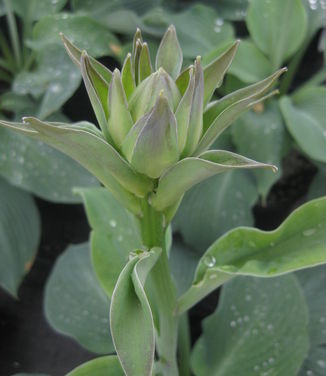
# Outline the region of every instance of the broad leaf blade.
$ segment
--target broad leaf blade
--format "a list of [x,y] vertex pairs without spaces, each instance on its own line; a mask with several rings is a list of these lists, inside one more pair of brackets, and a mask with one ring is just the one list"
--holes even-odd
[[251,36],[260,49],[269,57],[272,63],[273,69],[279,68],[283,62],[296,52],[304,40],[307,29],[307,17],[301,0],[254,0],[250,2],[246,23]]
[[76,203],[81,201],[79,197],[72,193],[72,188],[77,187],[98,186],[98,181],[82,167],[69,157],[41,142],[25,136],[18,134],[6,129],[0,128],[0,174],[17,187],[25,189],[42,198],[53,202],[72,203]]
[[91,239],[92,261],[98,279],[102,287],[109,297],[111,297],[115,285],[120,273],[128,261],[130,250],[138,248],[142,245],[138,228],[134,218],[123,206],[116,201],[109,191],[104,188],[97,188],[93,189],[80,189],[76,190],[83,198],[88,220],[92,229]]
[[110,335],[109,326],[109,308],[110,302],[106,295],[98,283],[91,262],[89,250],[89,243],[68,247],[66,251],[59,257],[46,284],[44,306],[46,317],[53,328],[60,332],[76,339],[82,346],[95,353],[104,354],[112,352],[114,349]]
[[314,268],[301,271],[296,273],[300,283],[302,286],[309,310],[309,323],[310,345],[309,354],[305,360],[299,375],[318,375],[322,376],[326,375],[326,348],[322,346],[326,345],[326,303],[325,299],[326,287],[326,268],[324,265]]
[[180,161],[172,167],[161,177],[155,194],[152,198],[152,203],[155,208],[159,210],[164,209],[173,204],[189,189],[196,184],[212,176],[227,170],[246,168],[270,168],[275,169],[275,166],[260,163],[230,152],[218,150],[204,152],[199,158],[186,158]]
[[287,150],[289,141],[277,101],[270,100],[264,107],[263,112],[257,113],[250,111],[242,116],[231,128],[232,134],[232,139],[239,153],[253,159],[267,161],[281,168],[276,174],[271,174],[267,171],[252,171],[256,179],[258,192],[262,197],[264,201],[271,187],[281,176],[282,170],[281,171],[282,158]]
[[200,257],[206,250],[216,239],[235,227],[244,226],[254,226],[254,220],[252,212],[252,208],[258,198],[258,193],[255,184],[249,172],[244,170],[239,171],[233,170],[214,176],[195,186],[185,194],[173,223],[174,230],[180,232],[185,243],[194,248]]
[[89,375],[96,376],[124,376],[124,373],[122,369],[117,356],[110,355],[112,356],[107,356],[94,359],[83,364],[79,366],[67,374],[66,376],[91,376]]
[[154,324],[151,309],[144,289],[144,285],[148,274],[160,255],[162,249],[154,248],[148,252],[140,252],[131,256],[130,260],[121,273],[112,296],[112,300],[110,312],[110,323],[114,344],[123,369],[127,375],[138,375],[151,376],[154,362],[155,341],[154,334]]
[[308,319],[307,307],[300,287],[296,279],[292,276],[284,276],[273,280],[240,277],[230,282],[223,288],[218,309],[210,316],[204,320],[202,335],[196,344],[192,356],[192,367],[196,376],[224,376],[239,375],[244,376],[263,375],[292,376],[296,375],[305,356],[309,345],[309,339],[307,331]]
[[31,269],[40,239],[40,220],[37,208],[31,196],[27,193],[10,185],[4,179],[0,178],[0,210],[1,214],[0,219],[0,285],[11,294],[16,297],[20,283],[25,275]]
[[325,105],[326,97],[326,87],[309,87],[298,92],[293,98],[287,97],[283,97],[281,100],[281,110],[285,119],[286,126],[298,144],[306,154],[313,159],[322,162],[326,162],[326,109]]
[[293,212],[276,230],[268,232],[252,228],[239,228],[231,231],[217,240],[207,251],[203,256],[198,265],[193,285],[179,301],[179,311],[182,312],[190,307],[216,288],[236,275],[245,275],[265,277],[271,277],[326,263],[326,197],[306,203]]

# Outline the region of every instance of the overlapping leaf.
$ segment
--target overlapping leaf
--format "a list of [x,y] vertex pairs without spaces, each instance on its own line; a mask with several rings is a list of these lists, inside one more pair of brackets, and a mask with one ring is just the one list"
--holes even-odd
[[110,323],[114,344],[123,369],[127,375],[140,375],[151,376],[154,363],[155,342],[154,331],[154,324],[151,309],[144,288],[147,277],[151,269],[155,264],[161,252],[161,248],[154,248],[149,251],[138,251],[132,254],[129,261],[121,273],[112,296],[112,300],[110,312]]
[[152,204],[156,209],[160,210],[164,209],[173,204],[189,189],[196,184],[209,177],[228,170],[247,168],[275,168],[274,166],[254,161],[231,152],[215,150],[204,152],[199,158],[190,157],[183,159],[170,168],[166,173],[161,176],[155,195],[152,198]]
[[230,376],[237,375],[246,376],[263,375],[296,376],[308,349],[309,344],[308,327],[308,312],[301,289],[295,277],[289,275],[270,280],[258,278],[238,277],[224,286],[218,309],[203,322],[203,333],[195,345],[191,360],[193,370],[196,376]]
[[101,357],[87,362],[79,366],[67,374],[67,376],[90,376],[88,375],[97,376],[124,376],[124,373],[122,369],[117,356],[104,356],[106,357]]
[[91,263],[89,245],[90,244],[87,243],[75,246],[70,246],[58,259],[47,282],[45,293],[45,300],[44,305],[46,317],[54,329],[75,339],[84,347],[93,352],[101,354],[111,353],[114,349],[110,335],[109,326],[109,309],[110,301],[102,289],[98,282]]
[[91,238],[92,263],[100,283],[107,295],[111,297],[116,282],[120,273],[128,261],[128,257],[131,250],[139,248],[142,245],[138,228],[134,218],[127,211],[123,206],[116,201],[109,191],[104,188],[96,188],[94,189],[78,189],[77,191],[83,198],[88,220],[92,229]]
[[265,277],[271,277],[297,270],[306,268],[326,263],[326,234],[325,230],[326,222],[326,197],[306,203],[292,213],[276,230],[267,232],[252,228],[239,228],[231,231],[216,241],[207,251],[199,262],[192,287],[180,298],[178,311],[182,312],[190,307],[216,288],[236,275],[247,275]]
[[0,210],[1,214],[0,219],[0,286],[5,289],[14,296],[17,296],[18,288],[24,276],[30,269],[33,263],[40,239],[40,220],[37,208],[31,196],[27,193],[19,189],[12,186],[0,177]]

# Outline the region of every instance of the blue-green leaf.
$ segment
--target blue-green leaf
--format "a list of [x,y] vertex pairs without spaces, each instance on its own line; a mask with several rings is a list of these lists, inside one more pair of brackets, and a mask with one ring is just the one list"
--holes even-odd
[[58,258],[49,278],[46,285],[44,307],[47,319],[53,328],[59,332],[74,338],[81,345],[91,351],[96,353],[103,354],[113,352],[114,348],[110,335],[109,324],[109,311],[110,301],[100,286],[98,282],[91,263],[89,244],[85,243],[79,245],[71,246]]
[[300,286],[294,276],[283,276],[273,280],[240,277],[226,284],[223,288],[218,308],[214,313],[204,320],[203,327],[203,333],[195,345],[191,359],[192,367],[196,376],[231,376],[235,375],[248,376],[263,375],[296,376],[308,349],[309,339],[307,328],[308,324],[308,312]]
[[0,286],[16,297],[20,283],[25,275],[30,269],[33,263],[35,255],[37,251],[40,238],[40,220],[37,208],[31,196],[27,193],[19,189],[12,186],[0,177],[0,210],[1,214],[0,219]]

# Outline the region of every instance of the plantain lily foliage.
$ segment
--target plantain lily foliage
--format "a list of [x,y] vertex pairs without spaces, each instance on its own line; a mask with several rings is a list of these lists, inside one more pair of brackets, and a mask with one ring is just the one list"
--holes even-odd
[[[76,46],[63,35],[61,37],[68,54],[80,70],[100,128],[87,122],[71,124],[48,122],[26,116],[21,123],[1,121],[1,125],[46,143],[75,159],[98,179],[105,188],[78,190],[83,197],[92,229],[91,242],[94,271],[102,289],[96,293],[102,302],[110,301],[110,330],[116,355],[100,358],[79,367],[68,375],[121,375],[138,376],[161,375],[165,376],[190,375],[189,366],[176,358],[184,354],[177,335],[185,326],[185,314],[187,310],[216,288],[238,275],[261,277],[272,277],[326,262],[325,232],[322,227],[326,224],[325,211],[326,201],[322,199],[306,204],[291,215],[278,230],[270,233],[252,229],[236,229],[216,241],[199,261],[192,284],[179,298],[169,264],[169,226],[186,191],[207,178],[225,171],[241,169],[266,168],[276,171],[276,166],[255,161],[228,151],[210,149],[214,142],[230,124],[246,111],[277,92],[274,88],[278,78],[286,69],[281,69],[263,80],[213,101],[214,90],[222,85],[224,76],[234,57],[239,43],[235,42],[221,55],[204,67],[199,56],[190,67],[183,68],[183,57],[174,26],[170,26],[164,35],[157,52],[155,64],[152,64],[147,43],[143,41],[140,29],[135,32],[131,53],[126,56],[121,70],[110,70]],[[201,375],[198,352],[197,346],[193,369]],[[109,339],[99,347],[102,353],[111,352]],[[223,375],[223,360],[214,364],[217,374]],[[110,231],[118,228],[121,232],[116,240]],[[51,319],[55,326],[60,314],[56,314]],[[299,355],[303,355],[308,345],[303,344]],[[120,220],[108,218],[113,211]],[[46,310],[50,311],[51,301],[46,301]],[[86,283],[84,278],[75,284],[81,286]],[[55,281],[51,281],[48,286],[49,294]],[[80,279],[79,268],[73,270]],[[87,348],[87,336],[82,338]],[[69,304],[74,305],[74,300],[69,298]],[[91,273],[91,267],[87,266],[87,273]],[[74,251],[74,257],[82,256]],[[301,302],[300,293],[296,301]]]

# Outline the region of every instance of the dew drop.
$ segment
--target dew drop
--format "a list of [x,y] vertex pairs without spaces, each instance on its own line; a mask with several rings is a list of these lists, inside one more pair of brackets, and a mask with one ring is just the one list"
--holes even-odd
[[310,229],[306,229],[308,230],[303,231],[303,236],[308,237],[313,235],[314,233],[315,235],[316,229],[312,228]]
[[112,220],[109,221],[109,223],[112,228],[115,228],[117,226],[117,222],[116,221],[112,219]]
[[235,322],[234,320],[230,322],[230,326],[233,328],[235,328],[237,324],[236,325],[236,320]]
[[204,259],[204,263],[209,267],[213,267],[215,265],[216,261],[215,257],[210,255],[207,255]]
[[247,301],[251,301],[252,299],[251,295],[246,295],[245,300]]

